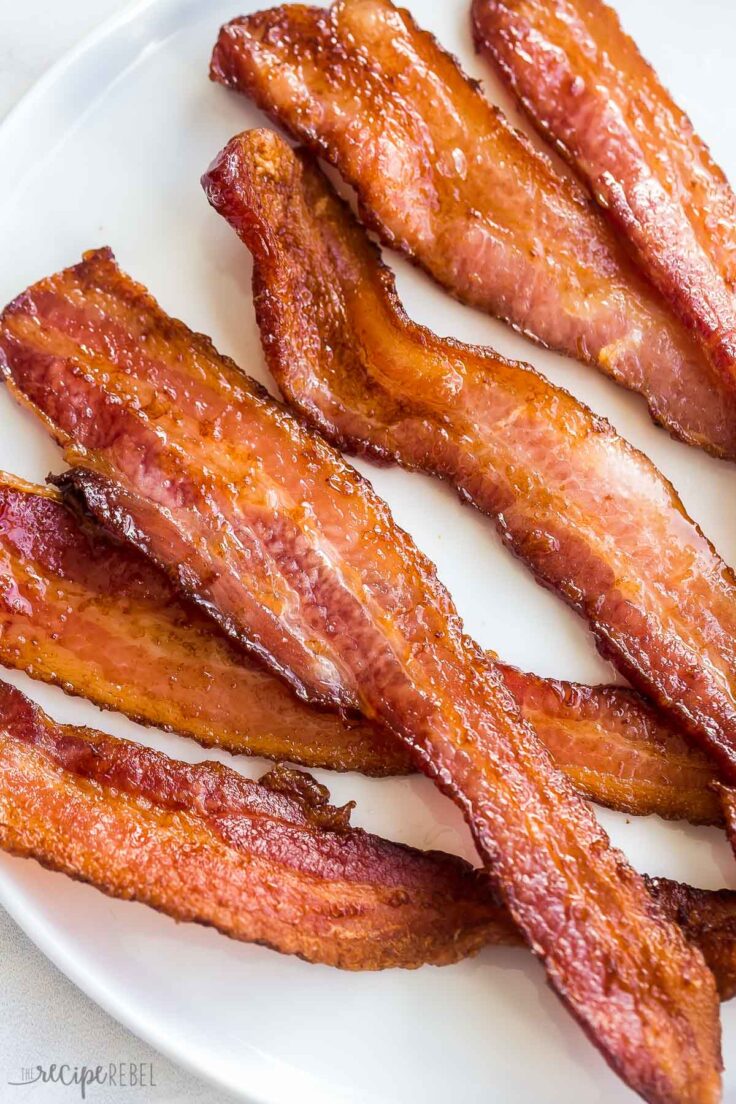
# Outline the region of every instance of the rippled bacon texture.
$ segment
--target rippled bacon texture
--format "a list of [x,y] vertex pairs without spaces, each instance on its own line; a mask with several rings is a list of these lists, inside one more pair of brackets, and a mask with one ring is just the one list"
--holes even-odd
[[[81,524],[55,492],[0,474],[0,662],[138,720],[191,736],[204,745],[308,765],[380,775],[403,773],[413,769],[409,752],[392,736],[361,718],[347,719],[302,704],[280,681],[220,632],[212,620],[179,596],[165,576],[134,548],[111,540],[99,528]],[[616,687],[591,687],[540,678],[499,664],[498,669],[524,715],[582,794],[628,813],[688,819],[696,823],[720,823],[722,816],[711,766],[632,691]]]
[[269,367],[286,396],[335,444],[449,479],[461,495],[495,520],[503,539],[545,585],[562,595],[589,622],[600,648],[627,677],[707,748],[725,774],[736,778],[736,579],[686,513],[674,490],[647,459],[577,401],[526,366],[504,360],[491,351],[439,338],[408,320],[397,299],[393,279],[352,214],[309,158],[300,158],[271,131],[253,131],[232,140],[209,171],[205,182],[210,200],[239,233],[254,254],[254,299]]
[[575,183],[563,177],[510,126],[437,43],[389,0],[340,0],[328,10],[291,4],[234,20],[222,29],[212,57],[212,77],[245,93],[314,151],[328,158],[357,190],[363,216],[387,243],[402,250],[460,299],[497,315],[543,344],[589,362],[647,398],[653,416],[677,436],[726,457],[736,457],[736,400],[690,335],[641,276],[605,222]]
[[644,882],[625,862],[520,715],[499,673],[468,637],[434,571],[360,475],[200,336],[165,315],[142,287],[120,272],[109,251],[98,251],[76,266],[31,287],[4,311],[0,331],[0,365],[13,393],[37,413],[62,444],[73,470],[67,481],[99,520],[152,557],[229,632],[283,675],[305,697],[336,707],[353,707],[389,728],[412,752],[417,762],[462,809],[515,923],[544,964],[552,985],[624,1079],[650,1101],[715,1101],[719,1094],[720,1046],[715,986],[702,957],[652,903]]
[[732,389],[736,385],[736,197],[684,112],[674,103],[619,22],[614,10],[597,0],[473,0],[473,22],[477,49],[496,64],[535,124],[571,162],[615,224],[631,242],[640,263],[694,334],[703,342],[709,356]]
[[[260,943],[319,962],[356,970],[447,964],[475,952],[485,944],[520,944],[522,940],[485,876],[458,858],[397,845],[349,826],[349,808],[330,807],[326,790],[301,773],[278,767],[255,783],[216,763],[188,765],[155,751],[91,730],[56,724],[12,686],[0,682],[0,847],[92,884],[112,896],[141,901],[177,919],[210,924],[231,937]],[[711,893],[656,879],[647,883],[650,894],[703,952],[715,972],[720,995],[727,1000],[736,990],[736,893]]]
[[349,810],[330,807],[325,789],[298,772],[277,767],[257,784],[214,762],[190,766],[152,750],[91,730],[58,725],[15,689],[0,682],[0,847],[90,883],[112,896],[144,902],[179,920],[210,924],[231,937],[342,968],[361,970],[452,963],[490,942],[518,942],[518,936],[484,876],[459,859],[436,852],[421,853],[347,826]]

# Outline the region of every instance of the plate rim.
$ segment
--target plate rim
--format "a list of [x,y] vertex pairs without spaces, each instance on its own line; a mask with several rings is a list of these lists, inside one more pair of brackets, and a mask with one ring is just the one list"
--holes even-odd
[[[101,96],[133,66],[147,48],[135,29],[157,21],[166,26],[166,37],[177,30],[170,25],[180,12],[204,11],[197,0],[129,0],[119,10],[106,18],[67,50],[39,76],[0,121],[0,148],[20,154],[21,164],[32,167],[39,157],[39,116],[48,115],[46,126],[53,140],[51,120],[67,128],[84,119],[85,110],[74,104],[66,81],[74,75],[83,80],[86,73]],[[225,1099],[238,1099],[247,1104],[293,1104],[295,1082],[241,1057],[242,1087],[213,1063],[202,1062],[199,1050],[192,1056],[181,1033],[170,1033],[165,1019],[148,1014],[137,997],[130,998],[125,987],[105,979],[69,946],[46,918],[25,901],[25,888],[3,863],[0,867],[0,903],[36,947],[57,969],[110,1016],[170,1061],[216,1089]],[[306,1072],[297,1073],[298,1097],[303,1104],[325,1104],[325,1095]],[[96,51],[103,46],[112,46],[113,39],[118,41],[111,56],[117,59],[100,79],[94,80]],[[338,1090],[330,1094],[333,1101],[357,1103],[364,1098],[360,1089],[348,1097]],[[15,197],[26,173],[20,172],[18,181],[9,181],[3,190],[9,199]],[[49,111],[49,97],[62,87],[64,91]],[[321,4],[326,0],[311,0]]]

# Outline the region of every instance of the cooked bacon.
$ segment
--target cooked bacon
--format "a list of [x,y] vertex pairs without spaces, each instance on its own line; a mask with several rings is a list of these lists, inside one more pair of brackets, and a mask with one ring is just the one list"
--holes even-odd
[[736,197],[685,113],[677,107],[610,7],[596,0],[472,0],[475,47],[495,64],[536,126],[572,164],[614,224],[629,240],[641,265],[705,349],[727,385],[736,387]]
[[[278,766],[256,783],[217,763],[188,765],[156,751],[92,730],[58,725],[13,687],[0,682],[0,847],[90,883],[111,896],[147,903],[175,919],[210,924],[229,936],[346,969],[363,970],[452,963],[488,944],[522,944],[522,940],[487,877],[457,857],[394,844],[349,825],[350,807],[334,808],[324,787],[300,772]],[[700,946],[713,969],[722,1000],[736,992],[736,893],[708,892],[660,880],[647,880],[648,890],[691,941]]]
[[[202,745],[304,764],[385,776],[412,770],[412,759],[401,743],[374,724],[309,708],[281,682],[217,629],[211,618],[180,598],[163,574],[133,547],[110,540],[98,527],[83,526],[55,492],[0,473],[0,662],[138,720],[196,738]],[[715,775],[707,759],[694,750],[635,693],[620,687],[590,687],[541,678],[498,664],[499,673],[558,764],[585,796],[628,813],[688,819],[695,823],[721,823],[720,803],[710,787]]]
[[144,289],[118,270],[109,249],[88,254],[81,264],[32,286],[4,311],[0,328],[0,366],[14,394],[37,414],[62,444],[73,470],[64,482],[112,532],[145,551],[228,631],[308,699],[337,708],[355,708],[384,725],[411,749],[416,763],[461,807],[515,923],[546,967],[551,984],[621,1076],[650,1102],[714,1102],[719,1096],[720,1045],[715,985],[703,958],[651,901],[643,879],[630,868],[521,716],[495,667],[468,637],[434,569],[393,521],[387,507],[342,457],[214,349],[208,340],[165,315]]
[[736,579],[686,513],[673,488],[652,465],[579,402],[524,365],[500,359],[493,351],[438,338],[406,317],[397,298],[394,281],[348,207],[306,155],[301,159],[272,131],[252,131],[231,141],[209,170],[204,183],[211,202],[241,236],[254,255],[254,299],[268,364],[284,395],[335,445],[438,475],[494,520],[506,545],[528,565],[541,583],[560,594],[588,621],[600,649],[626,677],[708,750],[725,776],[736,778]]
[[[0,473],[0,662],[142,722],[190,736],[206,746],[338,770],[358,770],[370,775],[387,775],[411,771],[410,758],[398,741],[379,727],[311,708],[298,700],[283,683],[217,629],[211,618],[181,598],[166,577],[133,547],[112,540],[96,526],[84,526],[62,502],[57,491],[34,486]],[[705,789],[691,795],[709,819]]]
[[333,809],[323,786],[297,771],[277,766],[257,784],[216,763],[186,764],[149,749],[91,730],[56,724],[16,689],[0,682],[0,847],[92,884],[112,896],[141,901],[177,919],[212,925],[228,936],[345,969],[368,970],[455,962],[490,942],[518,942],[510,919],[495,897],[489,880],[460,859],[437,852],[422,853],[348,826],[350,807]]
[[676,436],[727,458],[736,458],[736,398],[682,324],[672,315],[577,184],[557,172],[486,100],[452,57],[389,0],[340,0],[329,9],[289,5],[237,19],[222,28],[212,59],[211,77],[243,92],[315,152],[327,158],[357,190],[364,220],[390,245],[403,251],[460,299],[502,318],[536,341],[589,363],[646,398],[653,417]]

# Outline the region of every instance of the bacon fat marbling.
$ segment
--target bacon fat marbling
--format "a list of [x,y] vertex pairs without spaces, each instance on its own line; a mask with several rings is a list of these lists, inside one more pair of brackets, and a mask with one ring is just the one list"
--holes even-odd
[[587,804],[576,795],[518,709],[495,666],[464,633],[461,621],[434,571],[368,484],[335,451],[217,352],[209,341],[163,313],[147,292],[119,270],[109,250],[87,254],[81,263],[28,289],[4,311],[0,328],[0,368],[13,394],[38,415],[61,444],[72,469],[65,481],[101,523],[152,558],[229,633],[289,682],[303,698],[336,708],[355,708],[386,727],[413,752],[414,760],[459,805],[514,922],[545,967],[552,986],[622,1078],[650,1102],[711,1104],[720,1094],[720,1037],[716,986],[702,956],[654,903],[644,881],[612,846]]
[[736,397],[679,320],[673,316],[577,183],[563,176],[494,110],[452,57],[389,0],[340,0],[328,9],[291,4],[236,19],[222,28],[212,58],[211,77],[248,95],[273,118],[335,166],[357,192],[364,220],[390,245],[401,250],[461,300],[508,321],[522,333],[551,348],[590,363],[647,399],[652,416],[677,437],[731,459],[736,457]]

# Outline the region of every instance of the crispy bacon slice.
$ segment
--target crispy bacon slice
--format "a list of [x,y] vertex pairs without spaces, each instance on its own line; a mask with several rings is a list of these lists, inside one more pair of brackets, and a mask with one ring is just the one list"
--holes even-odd
[[536,126],[573,165],[618,230],[628,238],[641,265],[699,340],[728,385],[736,387],[736,196],[682,109],[677,107],[610,7],[597,0],[472,0],[475,47],[497,67]]
[[610,843],[591,811],[557,770],[531,727],[523,721],[495,666],[468,637],[437,575],[368,484],[336,452],[214,350],[210,342],[165,315],[145,290],[119,271],[109,250],[88,254],[81,264],[32,286],[4,311],[0,328],[0,367],[14,394],[34,411],[62,444],[73,469],[66,481],[110,530],[147,552],[230,633],[309,699],[337,708],[355,708],[389,728],[412,751],[416,762],[461,808],[515,923],[546,968],[551,984],[621,1076],[650,1102],[716,1101],[720,1091],[720,1045],[715,986],[703,959],[650,899],[645,884]]
[[[488,944],[519,944],[523,941],[486,877],[457,857],[394,844],[349,825],[350,806],[334,808],[324,787],[300,772],[278,766],[256,783],[216,763],[188,765],[156,751],[92,730],[56,724],[14,687],[0,682],[0,847],[92,884],[112,896],[141,901],[179,920],[210,924],[229,936],[347,969],[364,970],[452,963]],[[722,1000],[736,992],[736,893],[701,891],[662,880],[647,880],[648,889],[663,910],[703,952],[713,968]]]
[[254,254],[254,299],[268,364],[284,395],[335,445],[440,476],[494,520],[507,546],[529,566],[539,581],[562,596],[588,621],[602,653],[635,685],[706,748],[726,776],[736,778],[736,579],[688,515],[674,490],[646,458],[617,436],[608,424],[526,366],[504,360],[491,351],[442,339],[407,319],[397,297],[393,279],[349,209],[306,155],[300,158],[272,131],[253,131],[232,140],[205,175],[205,187],[212,204],[233,226]]
[[[412,770],[411,755],[394,737],[362,718],[346,719],[308,707],[218,629],[211,619],[180,597],[164,575],[133,547],[111,540],[99,528],[81,524],[53,489],[38,487],[0,473],[0,662],[138,720],[196,738],[202,745],[311,765],[384,776]],[[721,806],[711,787],[715,775],[708,760],[692,748],[634,692],[620,687],[591,687],[540,678],[500,664],[498,670],[526,718],[530,720],[557,763],[585,796],[628,813],[688,819],[695,823],[721,823]]]
[[141,901],[179,920],[209,924],[235,939],[262,944],[310,960],[357,971],[455,962],[489,942],[518,942],[511,920],[495,897],[489,880],[460,859],[437,852],[421,853],[348,826],[350,807],[332,808],[325,788],[297,771],[277,766],[257,784],[216,763],[186,764],[149,749],[91,730],[56,724],[16,689],[0,682],[0,847],[92,884],[112,896]]
[[289,5],[237,19],[222,28],[212,57],[211,77],[248,95],[271,116],[316,152],[328,159],[357,190],[364,219],[390,245],[403,251],[460,299],[504,319],[540,343],[590,363],[646,398],[653,418],[678,437],[724,457],[736,457],[736,398],[683,325],[670,313],[576,183],[563,176],[492,108],[450,55],[389,0],[340,0],[329,9]]

